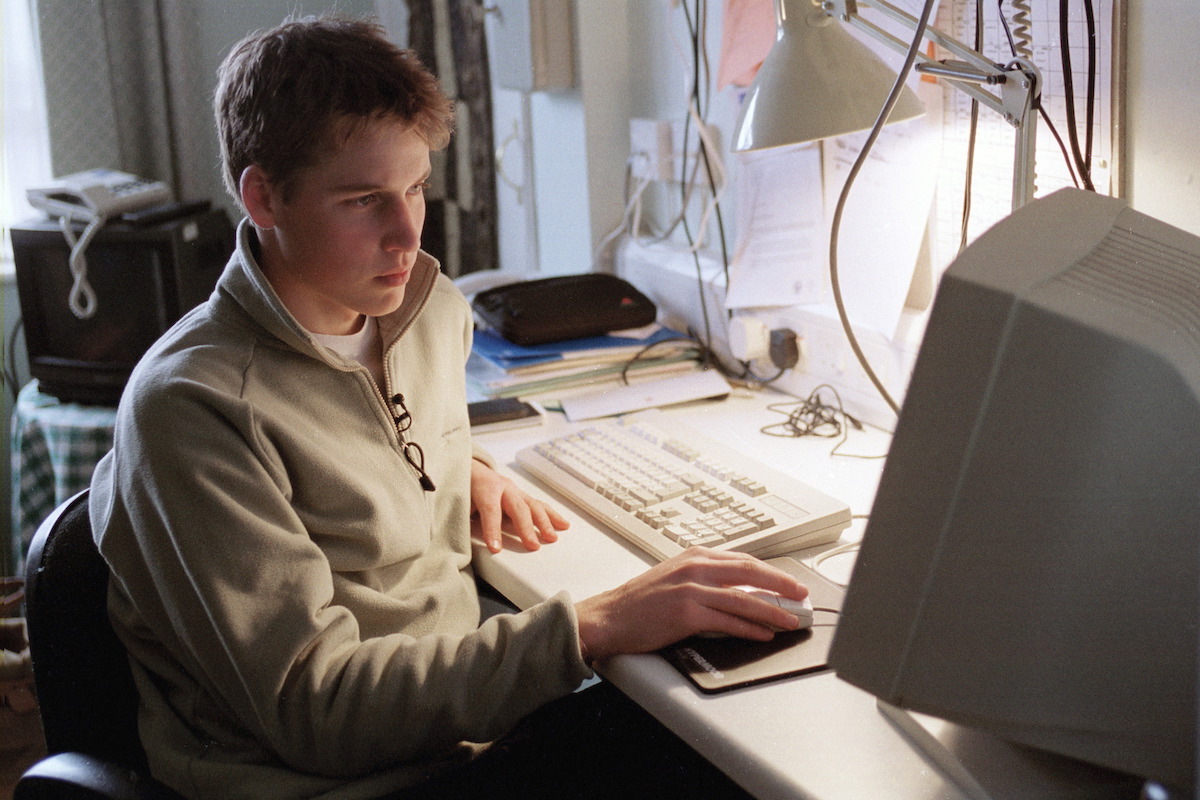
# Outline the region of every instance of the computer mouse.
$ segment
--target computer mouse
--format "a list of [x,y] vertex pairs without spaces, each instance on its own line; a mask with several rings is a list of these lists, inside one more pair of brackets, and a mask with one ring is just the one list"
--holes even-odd
[[813,607],[811,601],[808,597],[801,601],[794,600],[769,591],[755,589],[747,591],[751,595],[774,603],[786,611],[793,614],[799,618],[800,623],[797,629],[805,629],[811,627],[813,623]]
[[[792,600],[770,591],[743,587],[742,590],[761,599],[773,602],[799,619],[799,624],[795,630],[802,630],[810,628],[813,623],[813,607],[811,601],[808,597],[801,601]],[[696,635],[702,638],[727,638],[729,634],[717,632],[702,632]]]

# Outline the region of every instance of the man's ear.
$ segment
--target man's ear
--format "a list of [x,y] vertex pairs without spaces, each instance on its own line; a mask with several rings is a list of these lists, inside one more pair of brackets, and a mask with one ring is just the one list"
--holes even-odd
[[271,229],[275,224],[276,205],[279,199],[273,191],[272,183],[263,169],[256,165],[250,165],[242,172],[239,182],[239,191],[242,203],[253,223],[260,229]]

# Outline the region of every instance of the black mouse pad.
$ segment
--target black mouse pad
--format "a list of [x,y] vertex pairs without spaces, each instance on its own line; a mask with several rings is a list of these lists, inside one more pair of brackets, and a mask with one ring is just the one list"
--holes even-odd
[[809,589],[815,620],[811,629],[778,633],[771,642],[759,642],[730,637],[720,638],[691,637],[660,651],[663,656],[701,690],[707,693],[716,693],[790,676],[827,669],[827,659],[844,593],[842,588],[792,558],[784,557],[766,560],[798,578]]

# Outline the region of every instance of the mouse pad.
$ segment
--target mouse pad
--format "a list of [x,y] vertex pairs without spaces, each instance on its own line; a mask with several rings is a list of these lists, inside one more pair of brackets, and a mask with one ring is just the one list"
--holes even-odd
[[828,651],[834,635],[837,613],[841,608],[844,590],[793,558],[784,557],[766,560],[796,577],[809,589],[814,611],[814,623],[811,629],[778,633],[771,642],[759,642],[730,637],[720,638],[691,637],[662,650],[661,654],[699,689],[707,693],[716,693],[790,676],[826,669]]

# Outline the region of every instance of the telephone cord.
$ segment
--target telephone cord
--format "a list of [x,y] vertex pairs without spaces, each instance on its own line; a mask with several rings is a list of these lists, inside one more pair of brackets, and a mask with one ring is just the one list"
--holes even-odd
[[85,251],[92,240],[106,222],[105,217],[95,217],[89,222],[81,235],[77,239],[71,225],[72,219],[68,216],[61,216],[60,226],[68,243],[71,247],[69,266],[73,279],[73,283],[68,298],[68,304],[73,314],[80,319],[89,319],[95,314],[97,307],[96,295],[88,280]]

